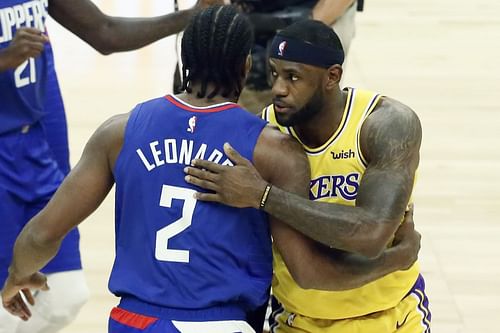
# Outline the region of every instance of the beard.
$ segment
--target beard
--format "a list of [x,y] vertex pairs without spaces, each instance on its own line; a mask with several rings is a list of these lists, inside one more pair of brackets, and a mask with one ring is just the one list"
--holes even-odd
[[323,103],[323,95],[321,91],[317,91],[309,100],[304,106],[295,113],[290,115],[285,115],[276,113],[276,119],[279,125],[289,127],[300,125],[307,122],[313,118],[321,111]]

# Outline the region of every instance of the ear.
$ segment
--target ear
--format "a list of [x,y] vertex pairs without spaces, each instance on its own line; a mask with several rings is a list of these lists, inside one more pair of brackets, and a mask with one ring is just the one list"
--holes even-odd
[[245,85],[247,78],[252,66],[252,58],[251,54],[248,54],[247,58],[246,56],[246,59],[243,70],[244,70],[241,85],[243,87]]
[[342,77],[343,73],[343,69],[341,65],[337,64],[333,65],[327,69],[327,78],[326,89],[331,89],[338,86]]
[[246,59],[245,66],[245,77],[247,76],[251,69],[252,65],[252,58],[251,54],[249,54]]

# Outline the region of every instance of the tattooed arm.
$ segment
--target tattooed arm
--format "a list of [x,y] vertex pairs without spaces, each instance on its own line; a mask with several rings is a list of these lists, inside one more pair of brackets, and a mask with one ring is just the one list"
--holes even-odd
[[368,283],[376,280],[394,271],[408,269],[416,261],[418,252],[420,248],[420,234],[414,230],[414,225],[412,221],[412,214],[405,215],[405,223],[397,230],[392,247],[385,249],[377,258],[369,258],[356,254],[329,248],[310,239],[284,223],[274,219],[270,220],[274,244],[278,250],[295,282],[303,289],[311,289],[337,291],[358,288]]
[[[264,210],[307,236],[330,247],[371,257],[378,257],[392,238],[402,219],[411,194],[415,173],[419,160],[419,151],[421,139],[421,127],[418,117],[410,108],[392,99],[383,98],[373,113],[366,119],[362,127],[360,141],[363,153],[369,163],[360,184],[355,207],[343,205],[310,201],[281,188],[279,184],[271,189]],[[215,201],[238,207],[259,207],[260,198],[267,184],[250,165],[243,165],[238,168],[224,168],[224,178],[217,179],[211,189],[217,193],[211,195],[198,193],[198,199]],[[210,162],[195,160],[194,165],[209,171],[219,167]],[[196,168],[187,168],[187,173],[194,176],[194,181],[206,179],[205,173],[196,171]],[[240,156],[229,147],[225,152],[230,156]],[[203,183],[197,182],[201,187],[205,187]],[[289,171],[283,168],[282,172]]]
[[419,151],[421,140],[421,127],[418,117],[410,108],[392,99],[384,98],[374,112],[366,120],[362,127],[360,140],[362,150],[369,163],[360,184],[355,207],[336,204],[309,201],[277,188],[271,190],[265,209],[270,214],[279,218],[306,235],[328,246],[343,250],[357,253],[370,257],[378,257],[392,238],[402,219],[412,191],[415,173],[419,162]]
[[[400,228],[396,234],[393,247],[386,249],[378,258],[370,259],[362,256],[328,248],[305,236],[276,217],[270,217],[271,230],[274,243],[295,281],[303,288],[310,288],[326,290],[342,290],[356,288],[394,271],[409,268],[416,258],[420,244],[420,235],[414,230],[410,213],[406,218],[405,226]],[[192,183],[217,192],[218,188],[239,188],[238,193],[253,193],[253,188],[246,185],[262,181],[264,186],[270,182],[286,191],[293,193],[301,200],[308,201],[310,173],[309,163],[301,146],[289,136],[279,132],[276,128],[267,127],[260,136],[254,152],[255,169],[250,162],[239,155],[235,155],[225,147],[226,153],[237,166],[229,167],[202,161],[211,170],[191,168],[186,180]],[[219,193],[198,193],[202,200],[221,202]],[[255,200],[259,201],[262,192],[256,194]]]

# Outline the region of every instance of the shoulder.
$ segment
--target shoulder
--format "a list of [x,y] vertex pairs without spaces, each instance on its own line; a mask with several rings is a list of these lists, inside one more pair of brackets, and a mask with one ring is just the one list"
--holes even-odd
[[310,174],[310,169],[307,157],[301,145],[292,137],[279,131],[275,126],[267,125],[262,131],[254,151],[254,162],[256,167],[265,180],[279,186],[286,186],[286,183],[294,179],[300,183],[302,178],[309,180]]
[[266,154],[272,152],[272,154],[281,157],[284,155],[294,154],[306,157],[302,147],[299,142],[289,135],[281,132],[277,127],[272,125],[268,124],[263,129],[257,143],[257,148],[260,150],[256,153],[262,154]]
[[419,118],[415,112],[408,106],[394,99],[383,97],[380,101],[376,108],[367,118],[364,122],[361,129],[360,141],[363,153],[369,160],[375,157],[379,152],[394,153],[401,151],[412,152],[419,149],[422,135],[422,130]]
[[105,138],[113,137],[123,133],[128,120],[130,116],[130,112],[128,113],[115,115],[109,118],[100,125],[94,134],[100,137]]
[[363,126],[388,126],[400,124],[400,125],[411,124],[420,124],[420,121],[416,113],[408,106],[394,99],[387,97],[382,97],[374,111],[367,117]]
[[136,110],[140,111],[143,110],[155,109],[163,107],[170,104],[174,105],[178,105],[178,102],[174,99],[171,98],[169,94],[165,96],[157,97],[152,99],[146,100],[139,103],[134,107],[133,111]]
[[131,114],[129,113],[112,116],[101,124],[94,133],[87,144],[87,148],[95,151],[104,152],[112,157],[116,157],[122,146],[126,125]]

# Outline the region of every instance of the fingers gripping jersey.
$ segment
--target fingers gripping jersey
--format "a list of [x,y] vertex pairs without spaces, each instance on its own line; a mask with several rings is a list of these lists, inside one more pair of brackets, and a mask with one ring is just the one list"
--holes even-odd
[[[43,114],[45,91],[45,83],[47,72],[47,62],[50,55],[43,51],[40,56],[28,59],[16,68],[0,72],[0,134],[35,122],[41,118]],[[15,0],[1,0],[0,5],[0,51],[8,47],[19,28],[24,27],[36,28],[45,33],[45,20],[48,14],[48,0],[33,0],[29,1]]]
[[[185,182],[183,169],[195,158],[206,159],[225,165],[233,165],[223,152],[223,144],[228,141],[247,159],[252,160],[253,152],[257,139],[266,123],[233,103],[226,103],[206,108],[191,107],[171,95],[138,105],[132,112],[126,127],[123,148],[117,160],[114,172],[116,184],[116,257],[109,283],[110,290],[118,296],[130,296],[161,307],[173,309],[202,309],[225,304],[235,304],[245,311],[253,309],[265,302],[272,275],[272,259],[270,237],[266,214],[254,209],[237,209],[218,204],[201,202],[194,199],[193,194],[199,189]],[[216,318],[220,320],[231,318]]]

